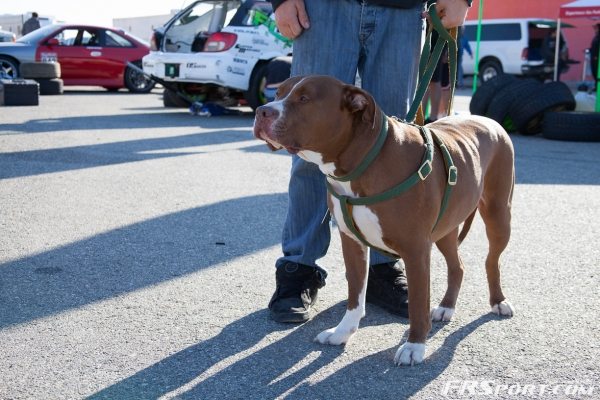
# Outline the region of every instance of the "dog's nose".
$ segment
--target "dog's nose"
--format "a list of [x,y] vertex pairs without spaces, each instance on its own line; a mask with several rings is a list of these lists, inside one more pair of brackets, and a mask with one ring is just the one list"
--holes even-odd
[[263,106],[258,107],[256,111],[257,116],[262,117],[260,118],[274,119],[278,117],[279,111],[274,108],[267,105],[263,105]]

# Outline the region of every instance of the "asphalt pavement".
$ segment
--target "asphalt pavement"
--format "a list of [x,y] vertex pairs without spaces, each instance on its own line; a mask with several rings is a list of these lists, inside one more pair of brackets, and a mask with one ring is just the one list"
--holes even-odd
[[[321,290],[314,319],[300,326],[271,322],[266,307],[274,288],[274,262],[279,255],[281,231],[286,212],[290,155],[272,152],[252,135],[253,116],[248,109],[236,116],[202,117],[190,115],[185,109],[164,109],[159,89],[145,95],[70,87],[61,96],[42,96],[38,107],[0,107],[0,399],[431,399],[600,398],[600,143],[561,142],[513,134],[517,174],[511,242],[502,259],[502,287],[517,311],[513,319],[501,319],[489,313],[484,265],[487,241],[479,216],[460,250],[467,269],[454,321],[433,324],[424,364],[412,367],[394,367],[393,355],[406,336],[409,322],[370,305],[357,333],[345,347],[329,347],[312,342],[317,333],[338,323],[345,309],[346,287],[338,233],[334,227],[330,250],[320,263],[329,273],[326,287]],[[445,290],[446,272],[441,255],[435,249],[432,258],[432,303],[439,302]],[[469,91],[460,91],[456,103],[458,112],[468,111]]]

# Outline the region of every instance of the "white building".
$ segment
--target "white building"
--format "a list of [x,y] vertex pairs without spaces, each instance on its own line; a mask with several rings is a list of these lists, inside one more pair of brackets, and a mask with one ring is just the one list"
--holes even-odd
[[144,40],[149,41],[155,28],[157,28],[163,25],[180,10],[172,10],[171,14],[124,18],[116,18],[112,20],[114,27],[120,28]]

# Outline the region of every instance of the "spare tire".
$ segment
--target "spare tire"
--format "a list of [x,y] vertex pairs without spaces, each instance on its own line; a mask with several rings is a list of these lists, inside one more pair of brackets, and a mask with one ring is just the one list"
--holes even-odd
[[[504,87],[494,96],[490,103],[485,115],[501,124],[502,124],[507,116],[510,108],[515,99],[529,98],[535,94],[543,84],[534,79],[526,79],[522,80],[518,79]],[[505,125],[504,125],[507,130],[511,130]]]
[[60,63],[38,62],[33,63],[21,63],[19,69],[20,67],[20,77],[27,79],[51,79],[60,78],[61,74]]
[[555,140],[591,142],[600,142],[600,113],[596,112],[581,112],[571,111],[569,112],[545,112],[542,125],[542,134],[544,138]]
[[56,95],[63,94],[63,80],[56,78],[54,79],[36,79],[39,85],[39,91],[40,95]]
[[517,97],[511,105],[509,111],[511,117],[514,125],[518,131],[524,135],[533,135],[541,132],[542,128],[542,118],[545,111],[553,111],[574,110],[575,106],[575,99],[571,91],[567,85],[562,82],[551,82],[544,85],[531,96]]
[[469,106],[471,114],[480,115],[485,115],[490,102],[496,93],[504,87],[512,83],[517,79],[515,76],[507,74],[501,74],[485,82],[476,90],[471,99]]

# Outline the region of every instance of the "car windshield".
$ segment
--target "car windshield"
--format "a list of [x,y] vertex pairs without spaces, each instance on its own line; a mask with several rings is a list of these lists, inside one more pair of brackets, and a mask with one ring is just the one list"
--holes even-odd
[[16,40],[19,43],[36,43],[60,27],[62,25],[47,25],[36,30]]

